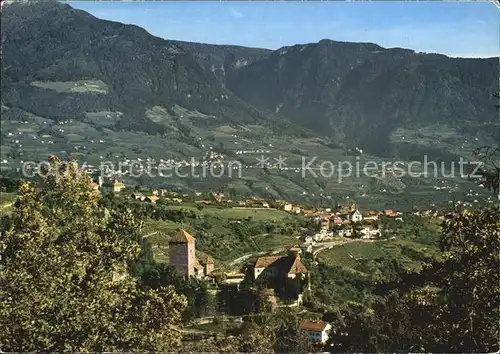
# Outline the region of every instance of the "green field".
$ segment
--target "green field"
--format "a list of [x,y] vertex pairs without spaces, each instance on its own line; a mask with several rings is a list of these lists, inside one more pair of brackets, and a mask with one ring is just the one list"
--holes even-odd
[[426,257],[438,257],[439,254],[437,246],[427,245],[402,239],[395,239],[393,240],[383,240],[372,242],[355,242],[332,248],[319,254],[318,258],[320,263],[321,262],[331,266],[340,266],[350,270],[354,270],[360,272],[367,272],[366,264],[371,262],[374,265],[381,265],[384,261],[393,260],[401,264],[406,269],[420,269]]
[[196,210],[201,215],[206,216],[217,217],[225,219],[240,219],[251,218],[257,221],[268,221],[266,220],[278,221],[290,216],[290,214],[280,210],[269,208],[264,209],[262,208],[255,209],[251,208],[227,208],[207,207],[203,207],[200,211],[195,208],[197,207],[181,205],[174,205],[169,208],[176,209],[189,209]]

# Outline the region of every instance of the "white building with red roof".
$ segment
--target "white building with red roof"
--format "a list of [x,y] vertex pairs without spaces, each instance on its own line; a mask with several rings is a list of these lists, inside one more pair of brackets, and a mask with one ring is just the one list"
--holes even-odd
[[303,319],[300,324],[300,331],[310,339],[313,341],[321,342],[323,344],[327,342],[329,338],[329,332],[332,327],[329,323],[321,320],[317,321]]

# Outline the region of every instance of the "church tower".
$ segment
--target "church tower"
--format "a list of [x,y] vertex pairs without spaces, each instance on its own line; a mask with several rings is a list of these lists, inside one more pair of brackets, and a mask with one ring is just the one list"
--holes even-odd
[[195,265],[198,263],[195,254],[195,238],[184,230],[181,230],[171,238],[169,244],[170,264],[174,266],[179,275],[186,277],[190,277],[195,275]]

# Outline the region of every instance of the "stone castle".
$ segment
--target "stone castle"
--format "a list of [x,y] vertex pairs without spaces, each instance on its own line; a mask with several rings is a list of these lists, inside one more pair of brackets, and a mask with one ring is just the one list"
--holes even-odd
[[207,256],[206,259],[197,259],[196,257],[195,238],[184,230],[180,230],[170,239],[169,243],[170,263],[176,270],[178,274],[184,277],[191,277],[202,278],[209,275],[214,270],[214,260]]

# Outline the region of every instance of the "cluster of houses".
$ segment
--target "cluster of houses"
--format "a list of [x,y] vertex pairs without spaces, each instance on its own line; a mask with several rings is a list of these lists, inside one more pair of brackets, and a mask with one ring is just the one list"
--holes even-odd
[[[167,201],[180,203],[184,201],[181,197],[187,196],[187,194],[180,194],[176,192],[170,191],[165,190],[167,189],[156,189],[158,190],[153,190],[148,194],[146,195],[140,192],[135,192],[131,193],[130,198],[137,200],[151,203],[155,203],[162,198]],[[116,194],[122,192],[126,188],[125,184],[121,182],[115,178],[110,178],[106,179],[99,175],[96,179],[91,181],[89,185],[92,189],[106,193],[114,193]]]
[[[264,256],[257,258],[250,268],[251,271],[246,274],[240,273],[232,273],[226,274],[223,284],[236,284],[237,286],[244,281],[246,277],[252,277],[252,281],[263,281],[269,284],[279,284],[287,290],[288,299],[292,299],[293,302],[286,306],[293,306],[302,305],[303,301],[303,291],[311,289],[310,275],[305,265],[302,263],[300,255],[300,248],[296,247],[291,247],[287,255],[282,255]],[[303,319],[300,324],[300,331],[312,341],[324,344],[329,340],[329,333],[332,327],[329,323],[321,320],[316,321]],[[276,291],[269,287],[265,295],[269,299],[276,299]],[[273,300],[272,303],[277,303]]]
[[153,190],[149,195],[145,195],[140,192],[135,192],[131,194],[131,198],[137,200],[143,201],[155,204],[161,198],[170,202],[182,203],[183,200],[178,193],[174,192],[167,191],[166,189],[161,189],[159,190]]
[[122,191],[125,187],[125,185],[121,182],[116,179],[110,179],[105,181],[102,177],[99,177],[97,181],[98,182],[92,181],[90,183],[90,187],[95,190],[104,191],[102,192],[118,193]]
[[319,230],[310,230],[305,232],[301,238],[302,244],[300,245],[301,249],[307,252],[312,252],[312,247],[316,242],[320,242],[336,236],[347,237],[357,236],[363,239],[375,239],[380,237],[380,231],[376,223],[381,215],[392,217],[403,222],[402,213],[389,209],[380,212],[374,211],[369,211],[365,213],[361,213],[356,207],[355,202],[348,208],[340,208],[337,210],[326,209],[313,211],[305,210],[304,215],[311,217],[319,225]]

